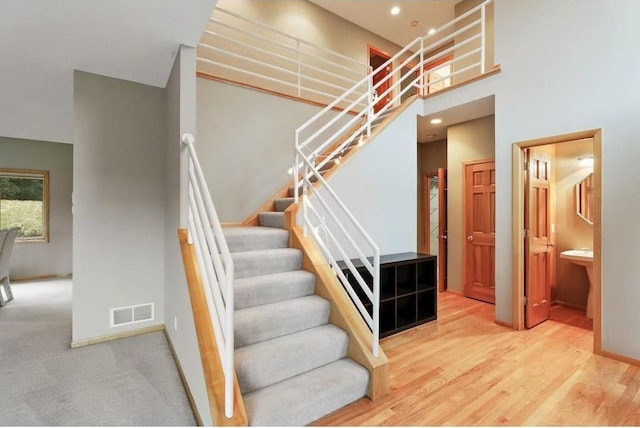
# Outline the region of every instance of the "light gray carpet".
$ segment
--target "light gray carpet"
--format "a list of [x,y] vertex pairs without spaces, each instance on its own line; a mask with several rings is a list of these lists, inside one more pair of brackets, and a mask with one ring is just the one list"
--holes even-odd
[[43,426],[186,426],[196,424],[166,339],[162,331],[70,350],[71,332],[71,279],[58,280],[11,284],[15,298],[0,310],[0,425]]

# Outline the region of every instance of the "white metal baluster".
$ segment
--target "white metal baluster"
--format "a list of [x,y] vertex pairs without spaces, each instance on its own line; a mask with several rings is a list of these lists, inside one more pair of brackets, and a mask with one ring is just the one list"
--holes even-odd
[[377,358],[379,355],[379,339],[380,317],[379,311],[380,301],[380,253],[379,248],[375,247],[374,250],[373,292],[373,299],[372,303],[373,307],[373,311],[372,346],[372,350],[373,356]]
[[[367,110],[367,137],[371,137],[371,124],[373,120],[374,111],[374,107],[375,97],[373,93],[374,89],[373,88],[373,74],[367,81],[368,85],[368,94],[367,101],[368,99]],[[368,68],[371,70],[369,74],[371,74],[373,69],[370,67]]]
[[486,10],[486,5],[484,2],[481,7],[481,53],[480,70],[481,74],[485,74],[485,48],[486,40],[485,42],[486,30],[486,15],[485,8]]
[[296,51],[297,73],[297,91],[298,97],[301,97],[301,88],[302,84],[301,77],[301,69],[300,48],[300,40],[296,38]]

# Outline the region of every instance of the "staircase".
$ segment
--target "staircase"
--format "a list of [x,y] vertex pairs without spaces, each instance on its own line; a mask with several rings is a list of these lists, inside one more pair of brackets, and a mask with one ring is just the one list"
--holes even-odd
[[250,426],[300,426],[308,424],[366,395],[369,384],[369,371],[346,356],[349,338],[343,330],[329,323],[330,302],[314,294],[316,278],[312,273],[302,270],[302,254],[300,250],[288,247],[290,233],[284,229],[284,211],[293,201],[292,197],[275,200],[277,212],[259,213],[259,226],[225,228],[224,232],[235,267],[235,315],[235,368]]

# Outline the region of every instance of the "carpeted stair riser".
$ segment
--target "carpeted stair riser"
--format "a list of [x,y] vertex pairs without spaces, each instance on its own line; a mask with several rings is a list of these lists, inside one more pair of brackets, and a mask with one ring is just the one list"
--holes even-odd
[[328,320],[330,311],[330,304],[327,300],[315,295],[238,310],[234,313],[235,335],[235,347],[239,348],[273,338],[326,324]]
[[343,330],[330,324],[302,331],[240,348],[235,351],[235,362],[238,379],[242,393],[246,394],[270,385],[325,365],[346,357],[349,340],[348,336]]
[[289,232],[282,229],[263,227],[232,227],[228,228],[223,228],[223,233],[231,253],[240,252],[262,250],[288,247]]
[[284,212],[263,212],[258,214],[258,218],[260,226],[275,228],[284,228]]
[[294,203],[294,199],[293,197],[289,197],[287,198],[281,198],[275,199],[275,207],[276,211],[281,212],[285,211],[288,207]]
[[301,270],[292,271],[244,278],[235,280],[234,285],[235,295],[234,299],[235,309],[241,309],[283,301],[288,299],[292,299],[315,294],[314,293],[316,278],[312,273]]
[[[369,374],[366,369],[349,359],[346,358],[251,393],[244,396],[244,404],[252,426],[280,426],[284,424],[294,426],[304,426],[316,420],[365,396],[367,392],[369,380]],[[286,419],[283,419],[283,414],[286,409]]]
[[235,271],[234,279],[239,279],[249,277],[295,270],[301,269],[302,255],[300,250],[289,248],[282,248],[280,249],[265,250],[234,253],[231,254],[234,263]]

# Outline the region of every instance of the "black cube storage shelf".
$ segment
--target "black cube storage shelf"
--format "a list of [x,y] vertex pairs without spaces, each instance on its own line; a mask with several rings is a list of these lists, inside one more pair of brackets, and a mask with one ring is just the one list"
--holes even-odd
[[[437,319],[437,288],[436,284],[437,256],[418,253],[400,253],[380,256],[380,337],[384,337],[433,320]],[[372,306],[361,290],[356,279],[351,273],[344,262],[339,261],[338,265],[355,290],[357,294],[365,304],[365,308],[372,314]],[[352,262],[371,290],[372,288],[372,276],[357,258]]]

